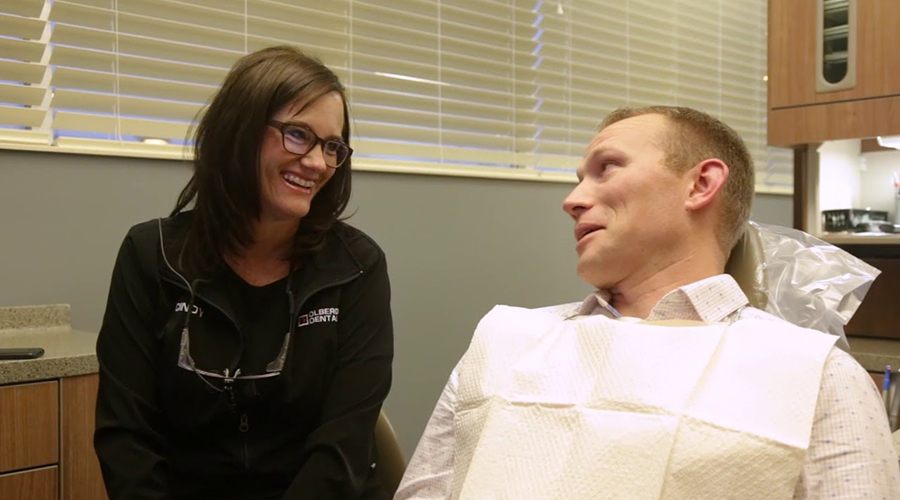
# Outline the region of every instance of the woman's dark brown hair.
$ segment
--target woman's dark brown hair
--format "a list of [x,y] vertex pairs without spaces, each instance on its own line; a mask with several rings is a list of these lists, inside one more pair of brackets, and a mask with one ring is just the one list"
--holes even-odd
[[[278,46],[264,49],[244,56],[235,63],[197,126],[194,143],[195,154],[193,175],[180,194],[172,215],[185,210],[193,201],[193,214],[178,263],[181,270],[194,277],[200,277],[221,267],[224,255],[237,254],[252,242],[252,223],[260,214],[259,156],[263,135],[268,122],[279,109],[298,100],[305,105],[330,92],[338,92],[344,100],[343,142],[350,144],[349,112],[344,88],[336,75],[319,61],[290,46]],[[293,261],[297,261],[302,254],[320,244],[325,234],[340,217],[348,203],[351,190],[351,160],[348,159],[316,195],[307,214],[302,220],[295,238]]]

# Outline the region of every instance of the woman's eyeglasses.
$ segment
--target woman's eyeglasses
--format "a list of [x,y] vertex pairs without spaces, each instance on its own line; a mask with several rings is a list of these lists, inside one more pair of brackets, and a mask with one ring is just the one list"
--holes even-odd
[[275,120],[270,120],[268,125],[279,130],[282,135],[284,149],[291,153],[299,155],[307,155],[315,146],[322,144],[322,151],[325,163],[329,168],[337,168],[343,165],[352,154],[353,150],[345,143],[336,139],[325,140],[319,137],[307,127],[299,124],[288,123]]
[[[228,393],[230,404],[235,405],[235,396],[233,390],[234,381],[245,380],[252,381],[273,378],[279,375],[283,369],[294,329],[293,319],[285,336],[278,354],[272,361],[267,364],[263,373],[255,374],[242,374],[239,367],[232,372],[229,368],[217,371],[201,369],[197,367],[190,351],[190,308],[189,306],[181,334],[178,361],[178,367],[193,372],[208,386],[218,392]],[[193,304],[193,297],[189,303]]]

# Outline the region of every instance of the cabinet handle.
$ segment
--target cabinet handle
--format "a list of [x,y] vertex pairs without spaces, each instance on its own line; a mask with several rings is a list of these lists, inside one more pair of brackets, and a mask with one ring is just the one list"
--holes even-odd
[[816,92],[827,92],[853,88],[856,84],[856,72],[857,0],[817,0],[816,59]]

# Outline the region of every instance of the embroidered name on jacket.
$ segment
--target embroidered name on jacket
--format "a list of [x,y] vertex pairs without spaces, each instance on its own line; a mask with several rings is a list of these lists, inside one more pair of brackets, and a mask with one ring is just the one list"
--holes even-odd
[[[185,302],[179,302],[175,304],[175,312],[188,312],[188,304]],[[193,305],[190,311],[192,315],[196,315],[203,318],[203,309],[196,305]]]
[[339,308],[321,308],[312,310],[304,314],[299,316],[297,326],[301,328],[310,324],[330,322],[338,322],[339,314]]

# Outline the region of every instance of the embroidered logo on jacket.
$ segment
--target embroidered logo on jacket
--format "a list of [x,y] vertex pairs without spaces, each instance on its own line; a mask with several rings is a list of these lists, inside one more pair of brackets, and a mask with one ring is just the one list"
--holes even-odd
[[297,327],[303,327],[312,324],[330,322],[338,322],[339,314],[339,308],[321,308],[312,310],[298,317]]
[[[175,304],[175,312],[188,312],[188,304],[185,302],[179,302]],[[190,311],[192,315],[196,315],[203,318],[203,309],[196,305],[193,305]]]

